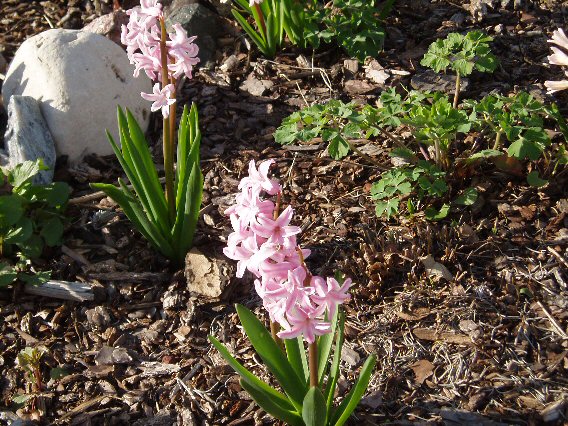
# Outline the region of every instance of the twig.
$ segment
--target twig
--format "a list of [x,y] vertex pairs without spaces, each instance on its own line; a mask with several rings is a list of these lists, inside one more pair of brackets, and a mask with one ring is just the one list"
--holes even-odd
[[559,253],[553,248],[549,246],[548,245],[547,250],[552,254],[562,263],[568,268],[568,261]]
[[27,294],[73,301],[77,301],[81,302],[94,300],[94,294],[92,290],[91,284],[79,282],[56,281],[49,281],[39,286],[28,284],[24,285],[24,290]]
[[555,318],[551,315],[542,303],[542,302],[538,301],[537,303],[552,324],[559,335],[564,339],[568,339],[568,335],[566,333],[558,323]]

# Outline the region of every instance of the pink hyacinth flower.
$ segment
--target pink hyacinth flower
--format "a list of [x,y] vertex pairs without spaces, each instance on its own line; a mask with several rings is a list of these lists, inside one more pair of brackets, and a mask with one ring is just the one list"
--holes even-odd
[[322,306],[315,309],[305,309],[298,307],[287,312],[286,319],[290,326],[289,328],[278,333],[278,336],[283,339],[289,339],[298,337],[302,334],[306,341],[311,344],[315,341],[316,336],[320,336],[328,333],[331,331],[331,327],[330,323],[322,321],[320,318],[326,308]]
[[257,218],[257,223],[252,223],[251,228],[256,234],[269,239],[267,243],[278,245],[283,245],[286,239],[292,237],[301,232],[301,228],[297,226],[290,226],[289,224],[293,215],[293,209],[289,205],[280,215],[276,220],[261,216]]
[[351,285],[352,281],[351,279],[345,279],[344,283],[340,286],[336,279],[332,277],[328,277],[326,282],[320,277],[313,277],[313,286],[315,289],[315,293],[312,297],[312,300],[319,305],[327,308],[329,317],[327,318],[332,319],[335,314],[338,305],[339,305],[350,299],[348,291]]
[[[545,86],[547,89],[547,94],[551,94],[558,91],[567,90],[568,88],[568,80],[562,80],[558,81],[545,81]],[[568,71],[566,74],[568,78]]]
[[175,103],[177,101],[171,97],[175,90],[174,86],[171,84],[166,85],[163,89],[160,89],[160,85],[156,83],[153,88],[153,93],[151,94],[141,93],[142,98],[153,102],[151,106],[151,111],[153,112],[161,109],[163,117],[167,118],[169,114],[169,106]]
[[252,7],[256,4],[261,4],[263,0],[249,0],[249,6]]
[[269,178],[268,173],[270,166],[276,162],[273,160],[267,160],[260,164],[257,171],[255,164],[255,160],[251,160],[249,164],[249,175],[243,178],[239,184],[238,189],[242,189],[248,187],[258,191],[263,190],[270,195],[275,195],[281,191],[281,186],[277,181]]
[[565,34],[563,30],[564,29],[559,28],[553,32],[552,38],[547,42],[551,43],[568,50],[568,38]]
[[556,47],[551,47],[553,54],[549,56],[547,58],[550,64],[558,65],[563,66],[568,66],[568,55],[565,53],[560,49]]

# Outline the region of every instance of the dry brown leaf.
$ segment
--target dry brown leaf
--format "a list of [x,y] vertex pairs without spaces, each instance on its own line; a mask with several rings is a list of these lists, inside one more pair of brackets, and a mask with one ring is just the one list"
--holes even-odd
[[432,329],[426,328],[415,328],[412,332],[418,339],[431,341],[435,341],[440,340],[448,343],[462,345],[473,345],[473,343],[469,336],[452,332],[446,331],[437,331]]
[[424,383],[425,380],[432,375],[435,367],[430,361],[424,359],[418,361],[411,365],[412,370],[413,370],[416,377],[416,382],[420,384]]
[[404,320],[411,321],[417,321],[422,319],[426,317],[432,313],[429,308],[418,308],[412,312],[411,312],[398,311],[394,313],[400,318]]

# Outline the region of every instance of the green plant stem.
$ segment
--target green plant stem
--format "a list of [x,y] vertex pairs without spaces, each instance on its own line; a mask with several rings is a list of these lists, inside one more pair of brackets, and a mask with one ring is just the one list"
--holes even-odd
[[313,343],[309,344],[309,361],[310,383],[310,387],[319,386],[318,373],[318,353],[317,342],[314,341]]
[[[166,180],[165,189],[166,197],[168,204],[169,218],[172,223],[175,221],[175,213],[174,180],[173,149],[170,131],[171,131],[170,116],[163,119],[163,145],[164,167]],[[162,68],[162,88],[169,83],[168,67],[166,40],[167,36],[165,22],[163,18],[160,19],[161,33],[160,45]]]
[[458,106],[459,96],[461,80],[460,73],[458,72],[456,72],[456,81],[454,99],[453,104],[453,108],[457,108]]
[[271,335],[273,339],[284,352],[284,343],[280,337],[276,334],[280,331],[280,327],[278,323],[271,321],[270,322],[270,327]]
[[[318,386],[319,382],[318,377],[318,353],[317,342],[315,341],[309,344],[308,363],[310,375],[310,387]],[[299,245],[296,250],[298,254],[301,264],[304,268],[306,272],[306,277],[303,283],[305,287],[310,285],[312,276],[307,267],[305,261],[302,251]]]
[[441,160],[441,153],[440,144],[438,140],[436,140],[434,141],[435,151],[435,159],[436,165],[440,166]]
[[495,150],[499,149],[500,145],[500,141],[502,133],[501,131],[497,131],[495,141],[493,148]]
[[266,26],[264,19],[264,17],[260,4],[255,4],[254,7],[258,14],[261,25],[262,31],[263,31],[264,39],[267,40],[268,36]]

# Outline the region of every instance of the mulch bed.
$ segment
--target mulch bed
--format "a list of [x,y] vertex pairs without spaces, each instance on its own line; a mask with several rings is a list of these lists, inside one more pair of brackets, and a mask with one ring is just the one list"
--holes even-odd
[[[288,48],[272,62],[235,51],[236,40],[228,33],[217,63],[236,53],[239,63],[229,71],[202,69],[183,86],[179,99],[199,105],[203,136],[202,163],[205,178],[204,209],[194,244],[211,258],[219,258],[231,225],[223,214],[250,160],[276,159],[275,174],[284,182],[284,202],[295,208],[295,222],[303,227],[301,244],[314,252],[308,262],[314,273],[330,275],[339,268],[356,282],[347,310],[346,340],[339,397],[347,393],[368,353],[377,353],[378,361],[368,392],[350,424],[536,424],[565,422],[568,397],[568,218],[568,174],[564,168],[544,189],[530,188],[523,179],[489,169],[481,171],[473,183],[484,190],[477,206],[441,222],[428,222],[422,217],[399,217],[388,222],[375,216],[368,188],[382,171],[356,155],[334,162],[318,144],[288,149],[275,145],[272,134],[284,117],[305,105],[337,98],[372,104],[385,86],[368,81],[362,68],[355,75],[343,69],[344,54],[331,46],[315,54],[316,71],[295,62],[299,52]],[[22,410],[42,424],[132,424],[136,425],[203,424],[218,425],[273,424],[273,420],[257,407],[238,384],[238,377],[206,340],[209,333],[218,337],[249,367],[269,380],[240,328],[232,303],[242,303],[263,315],[249,279],[232,281],[229,296],[214,301],[193,297],[182,271],[173,271],[166,260],[153,252],[109,199],[100,198],[88,201],[77,198],[91,193],[88,182],[115,181],[121,170],[115,159],[91,157],[74,169],[61,165],[56,176],[69,182],[74,190],[64,248],[51,251],[42,266],[53,271],[53,279],[94,282],[95,302],[75,303],[27,295],[19,288],[0,292],[0,403],[9,408],[15,395],[31,391],[15,358],[27,345],[47,348],[42,361],[44,414]],[[467,97],[477,97],[494,89],[507,93],[524,89],[548,101],[542,84],[545,79],[559,79],[562,72],[542,65],[548,52],[547,35],[566,22],[568,11],[561,1],[527,2],[517,11],[512,3],[473,22],[460,2],[414,0],[397,6],[388,21],[385,51],[377,60],[386,68],[411,72],[395,74],[386,85],[408,85],[429,42],[450,32],[482,29],[494,37],[493,50],[503,64],[493,76],[472,76]],[[91,2],[21,2],[9,0],[0,5],[0,43],[8,60],[24,38],[53,26],[64,26],[71,7],[79,28],[97,13]],[[239,85],[251,75],[274,84],[262,97],[239,92]],[[386,141],[376,140],[368,145],[380,161],[388,161]],[[156,162],[160,162],[159,119],[149,129],[150,140],[155,141]],[[568,113],[565,93],[555,97],[564,114]],[[53,367],[66,371],[62,378],[49,378]],[[111,2],[100,2],[102,12],[112,9]]]

